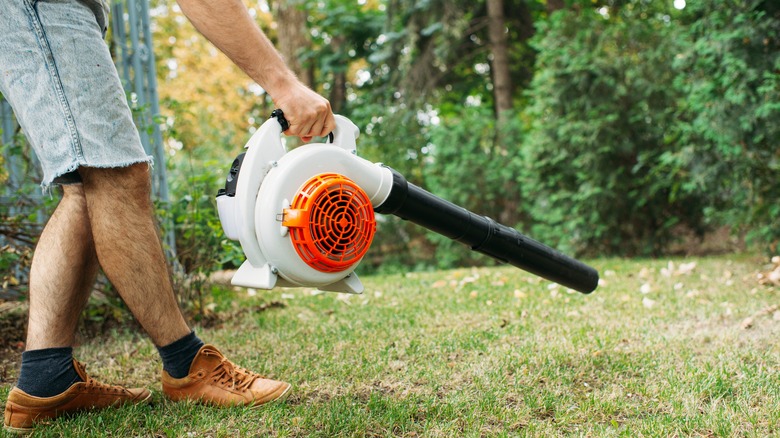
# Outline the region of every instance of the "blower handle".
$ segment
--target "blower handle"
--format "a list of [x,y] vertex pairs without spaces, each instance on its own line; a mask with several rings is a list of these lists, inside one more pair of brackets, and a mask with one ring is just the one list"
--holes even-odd
[[[285,117],[283,111],[280,109],[274,109],[271,114],[269,118],[276,118],[281,127],[283,132],[287,131],[289,129],[290,125],[288,121]],[[334,143],[334,136],[333,132],[328,134],[328,139],[330,143]]]
[[393,214],[468,246],[473,250],[484,254],[585,294],[591,293],[598,286],[599,274],[595,269],[524,235],[514,229],[498,223],[489,217],[478,215],[438,197],[406,180],[400,173],[390,168],[393,175],[392,189],[387,199],[375,208],[376,212],[382,214]]

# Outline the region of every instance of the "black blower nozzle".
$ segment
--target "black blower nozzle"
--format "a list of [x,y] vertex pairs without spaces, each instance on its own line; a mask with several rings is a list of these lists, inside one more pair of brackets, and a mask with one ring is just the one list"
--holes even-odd
[[387,199],[380,205],[375,207],[376,212],[382,214],[393,214],[468,246],[473,250],[487,255],[502,262],[507,263],[554,282],[586,294],[590,293],[598,287],[599,275],[595,269],[524,235],[514,229],[501,224],[488,217],[475,214],[410,183],[397,171],[390,169],[393,174],[393,187]]

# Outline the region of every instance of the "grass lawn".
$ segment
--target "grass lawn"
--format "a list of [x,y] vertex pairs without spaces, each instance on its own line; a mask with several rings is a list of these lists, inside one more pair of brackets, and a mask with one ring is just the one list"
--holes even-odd
[[[195,327],[200,337],[221,347],[228,357],[249,368],[294,383],[294,394],[285,402],[257,409],[219,409],[167,402],[160,393],[158,356],[152,344],[136,330],[126,328],[95,336],[83,337],[76,357],[88,364],[88,372],[107,382],[149,387],[154,393],[152,405],[89,413],[61,419],[36,430],[36,435],[201,437],[206,436],[413,436],[436,437],[483,436],[778,436],[780,427],[780,288],[759,284],[756,277],[766,259],[753,256],[649,260],[606,259],[591,262],[601,273],[603,284],[589,297],[560,288],[513,268],[484,268],[363,278],[367,292],[353,296],[298,289],[256,292],[216,290],[209,307],[217,318]],[[14,381],[16,369],[8,368],[0,386],[0,400],[4,400]]]

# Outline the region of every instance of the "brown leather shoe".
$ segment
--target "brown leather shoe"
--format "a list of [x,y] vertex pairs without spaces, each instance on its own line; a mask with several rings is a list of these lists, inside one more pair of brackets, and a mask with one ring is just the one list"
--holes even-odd
[[123,387],[104,384],[88,376],[84,365],[74,359],[74,367],[83,381],[74,384],[61,394],[50,397],[40,397],[32,396],[15,387],[9,393],[5,408],[4,423],[5,428],[10,431],[24,433],[32,431],[34,424],[71,412],[117,406],[127,403],[140,403],[148,400],[151,395],[147,389],[141,388],[128,389]]
[[258,374],[235,365],[221,354],[214,346],[204,345],[199,351],[192,363],[188,376],[178,379],[172,377],[163,369],[162,374],[162,386],[164,394],[172,400],[176,401],[185,400],[194,400],[217,406],[234,406],[238,405],[255,406],[285,398],[292,386],[288,383],[264,378]]

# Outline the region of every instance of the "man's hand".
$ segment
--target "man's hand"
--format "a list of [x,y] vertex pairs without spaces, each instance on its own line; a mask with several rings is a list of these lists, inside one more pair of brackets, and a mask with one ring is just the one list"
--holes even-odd
[[300,137],[302,141],[307,142],[313,137],[324,137],[335,129],[335,121],[330,104],[327,100],[296,80],[296,84],[285,87],[273,99],[275,106],[283,111],[290,128],[284,133]]
[[250,77],[268,92],[277,107],[282,109],[290,125],[287,134],[298,136],[304,141],[308,141],[314,136],[325,136],[335,128],[335,122],[329,102],[300,82],[290,70],[266,36],[251,17],[241,0],[177,0],[183,12],[196,28],[201,33],[227,56]]

